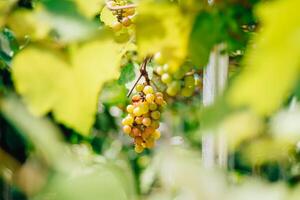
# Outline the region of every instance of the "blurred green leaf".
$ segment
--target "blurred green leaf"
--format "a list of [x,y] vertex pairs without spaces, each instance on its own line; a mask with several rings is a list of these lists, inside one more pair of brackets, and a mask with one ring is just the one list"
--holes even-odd
[[128,63],[126,66],[122,67],[120,76],[118,80],[118,83],[121,84],[125,84],[129,82],[134,80],[135,76],[135,69],[133,64],[132,63]]
[[109,105],[113,105],[122,104],[126,103],[127,99],[127,90],[125,86],[123,85],[118,84],[118,82],[117,81],[113,81],[104,85],[104,87],[103,87],[99,98],[102,103]]

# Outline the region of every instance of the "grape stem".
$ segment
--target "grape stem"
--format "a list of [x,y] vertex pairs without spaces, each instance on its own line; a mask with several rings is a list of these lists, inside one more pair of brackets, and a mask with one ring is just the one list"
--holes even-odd
[[110,1],[106,1],[106,5],[109,10],[120,10],[132,8],[136,8],[136,4],[130,4],[122,6],[111,6],[108,2]]
[[135,82],[134,84],[127,95],[128,98],[132,93],[134,89],[142,77],[144,77],[147,84],[148,85],[150,85],[150,81],[147,70],[147,65],[151,60],[153,56],[147,56],[143,61],[140,66],[140,74],[138,78]]

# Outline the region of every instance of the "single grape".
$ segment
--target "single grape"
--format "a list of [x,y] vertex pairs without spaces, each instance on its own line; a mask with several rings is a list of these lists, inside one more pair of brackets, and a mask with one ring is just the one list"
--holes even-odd
[[184,87],[181,91],[181,95],[185,97],[189,97],[193,95],[194,91],[194,87]]
[[136,117],[135,119],[135,123],[138,124],[142,124],[143,117]]
[[146,100],[148,103],[152,103],[155,99],[155,95],[153,94],[147,94],[146,96]]
[[146,114],[149,110],[149,106],[147,102],[142,102],[139,106],[140,109],[142,114]]
[[135,152],[138,153],[142,153],[144,149],[145,148],[141,145],[135,145]]
[[127,134],[130,134],[131,132],[131,127],[129,125],[125,125],[124,127],[123,125],[123,132]]
[[166,84],[168,84],[172,82],[172,77],[169,75],[171,74],[165,73],[161,76],[161,81]]
[[133,114],[135,116],[141,116],[143,113],[140,107],[136,107],[135,109],[134,107]]
[[142,135],[141,134],[141,133],[140,129],[139,129],[135,127],[133,129],[132,127],[132,132],[135,137]]
[[130,26],[132,23],[130,18],[128,17],[124,17],[121,21],[122,24],[126,27]]
[[117,22],[113,23],[112,27],[113,31],[115,31],[116,32],[121,30],[122,28],[122,24],[120,22]]
[[168,64],[164,64],[163,67],[164,72],[169,72],[170,70],[170,66]]
[[148,139],[145,143],[145,147],[151,149],[149,148],[153,148],[155,144],[155,141],[152,139]]
[[153,88],[149,85],[148,85],[144,87],[143,92],[146,94],[152,94],[154,92]]
[[181,68],[179,70],[178,68],[178,72],[177,70],[173,75],[174,78],[178,80],[182,79],[184,77],[185,73]]
[[162,105],[164,101],[163,97],[161,96],[157,96],[155,100],[155,104],[156,102],[158,105]]
[[141,98],[141,96],[137,94],[132,96],[132,101],[135,102],[140,100]]
[[157,109],[157,104],[152,102],[152,103],[149,104],[149,108],[152,112],[153,111]]
[[134,107],[133,105],[128,105],[126,108],[127,112],[131,114],[133,113]]
[[154,60],[157,64],[162,65],[166,63],[164,62],[166,62],[164,58],[160,52],[156,53],[154,56]]
[[144,85],[142,84],[137,84],[135,88],[137,92],[139,92],[143,91],[144,87]]
[[161,136],[161,134],[159,130],[155,130],[153,134],[153,138],[156,140],[158,140]]
[[130,116],[125,117],[122,121],[122,124],[125,125],[131,125],[133,122],[133,118]]
[[164,72],[163,67],[160,66],[155,69],[157,70],[155,70],[158,75],[162,75]]
[[155,129],[159,128],[160,124],[158,120],[152,120],[152,122],[150,126],[154,128]]
[[180,87],[180,82],[178,81],[173,81],[172,83],[168,85],[167,91],[166,91],[168,95],[173,96],[174,96],[179,92],[181,85]]
[[158,120],[160,117],[160,112],[158,111],[155,111],[151,112],[151,117],[156,120]]
[[194,87],[195,85],[195,80],[194,75],[188,75],[190,76],[186,76],[184,79],[184,83],[185,87]]
[[152,127],[147,127],[146,129],[145,127],[144,134],[148,134],[149,136],[151,134],[156,130]]
[[151,125],[151,119],[147,117],[142,120],[143,125],[147,126],[147,127]]

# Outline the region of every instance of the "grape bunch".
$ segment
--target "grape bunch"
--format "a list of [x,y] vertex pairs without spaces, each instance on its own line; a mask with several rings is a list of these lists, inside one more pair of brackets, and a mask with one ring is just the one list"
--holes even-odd
[[196,87],[201,85],[201,81],[200,77],[196,78],[191,65],[187,64],[180,67],[176,72],[172,73],[170,71],[169,67],[166,63],[165,65],[156,67],[155,69],[155,73],[159,76],[160,76],[161,81],[167,86],[166,93],[170,96],[175,97],[173,96],[179,95],[185,97],[189,97],[193,95],[195,91]]
[[[116,17],[118,21],[113,24],[112,28],[114,31],[118,31],[122,29],[124,27],[129,27],[132,23],[132,19],[135,13],[135,8],[126,8],[122,9],[114,10],[112,12]],[[128,4],[128,2],[124,0],[111,0],[107,2],[107,5],[110,7],[124,6]]]
[[123,130],[125,134],[127,134],[134,139],[135,151],[140,154],[146,148],[151,148],[155,145],[155,141],[159,139],[161,134],[158,129],[160,125],[159,121],[161,114],[163,108],[166,103],[161,92],[155,92],[152,86],[149,85],[137,84],[135,88],[137,93],[133,95],[131,99],[132,103],[126,107],[127,112],[127,116],[122,120]]

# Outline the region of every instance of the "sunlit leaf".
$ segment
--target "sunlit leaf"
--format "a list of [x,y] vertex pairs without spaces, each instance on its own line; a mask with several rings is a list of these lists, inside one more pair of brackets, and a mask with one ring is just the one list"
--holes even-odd
[[100,16],[100,20],[106,25],[112,27],[114,23],[118,22],[117,18],[112,13],[107,7],[104,7],[101,12]]
[[126,66],[122,67],[120,76],[118,80],[118,83],[121,84],[125,84],[129,82],[134,80],[135,76],[135,69],[133,64],[131,63],[127,64]]
[[233,84],[228,97],[230,103],[235,106],[248,106],[257,112],[264,115],[269,115],[277,109],[289,95],[295,84],[300,71],[300,39],[299,35],[300,31],[300,13],[298,8],[300,7],[300,1],[296,0],[290,0],[280,1],[278,0],[273,2],[261,5],[258,10],[258,15],[261,20],[262,26],[260,31],[254,39],[253,44],[250,48],[246,56],[245,63],[245,69]]
[[23,96],[31,111],[36,115],[40,116],[52,111],[56,120],[72,128],[85,135],[87,135],[94,121],[94,117],[97,109],[97,102],[98,94],[103,83],[107,80],[118,77],[118,65],[120,61],[119,45],[109,39],[88,42],[72,50],[69,61],[66,61],[63,54],[43,47],[35,46],[31,46],[19,53],[13,61],[13,78],[17,91]]
[[191,26],[191,19],[189,15],[184,15],[181,11],[179,7],[174,4],[160,3],[154,3],[150,1],[144,1],[139,6],[137,10],[139,14],[137,18],[136,25],[137,40],[138,50],[141,56],[151,55],[155,53],[160,52],[172,69],[174,70],[182,64],[187,54],[188,40],[190,32]]

